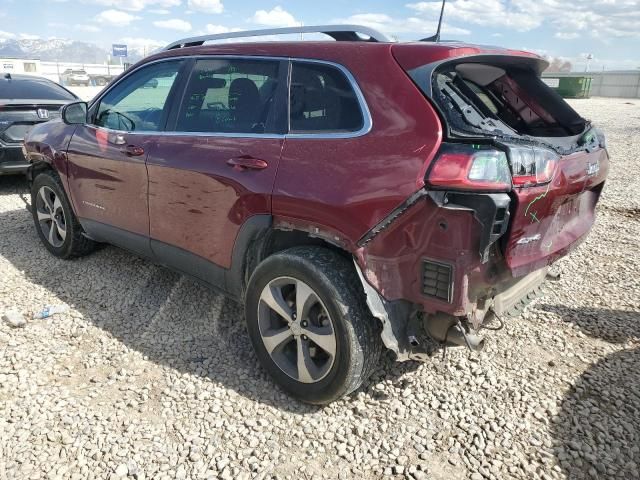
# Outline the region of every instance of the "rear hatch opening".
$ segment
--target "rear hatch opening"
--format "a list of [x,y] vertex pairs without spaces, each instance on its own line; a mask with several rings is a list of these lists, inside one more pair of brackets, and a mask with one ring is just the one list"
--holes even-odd
[[502,192],[510,196],[510,218],[508,228],[503,229],[499,239],[492,238],[514,276],[522,276],[544,267],[567,253],[582,240],[593,224],[595,205],[601,192],[608,165],[604,136],[540,79],[540,74],[547,64],[541,58],[512,55],[472,55],[410,68],[407,73],[439,112],[445,128],[445,139],[439,153],[428,168],[425,183],[428,190],[437,190],[475,192],[479,194]]
[[[556,138],[574,137],[583,133],[589,124],[538,77],[534,71],[521,68],[508,68],[479,63],[460,63],[453,65],[449,65],[436,71],[433,76],[434,98],[439,105],[444,108],[453,130],[457,130],[461,133],[484,134],[488,133],[503,137],[525,136],[535,140],[539,138],[545,143],[553,144]],[[564,142],[557,146],[566,148]]]

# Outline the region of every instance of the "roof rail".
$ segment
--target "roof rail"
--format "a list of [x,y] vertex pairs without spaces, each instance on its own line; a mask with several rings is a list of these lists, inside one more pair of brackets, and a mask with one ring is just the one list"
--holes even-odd
[[[338,41],[358,41],[381,42],[390,42],[391,40],[384,34],[374,29],[365,26],[353,25],[323,25],[319,26],[305,26],[230,32],[219,34],[212,34],[186,38],[174,42],[166,46],[163,50],[202,45],[207,41],[214,40],[259,36],[289,34],[304,33],[322,33],[327,35]],[[361,38],[358,33],[363,34],[369,37],[368,39]]]

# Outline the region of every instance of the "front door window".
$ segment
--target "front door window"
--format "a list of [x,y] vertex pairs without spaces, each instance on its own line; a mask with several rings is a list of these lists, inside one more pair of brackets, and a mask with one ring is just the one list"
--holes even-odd
[[168,61],[147,66],[132,74],[119,83],[106,94],[101,100],[93,122],[97,126],[116,130],[133,132],[137,131],[152,132],[163,130],[166,119],[169,94],[176,80],[182,61]]

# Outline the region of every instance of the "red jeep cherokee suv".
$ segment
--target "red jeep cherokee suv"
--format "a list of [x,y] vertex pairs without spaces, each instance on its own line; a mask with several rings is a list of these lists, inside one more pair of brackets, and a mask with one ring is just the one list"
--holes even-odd
[[393,43],[367,27],[327,26],[277,31],[322,31],[337,41],[204,44],[218,35],[182,39],[126,71],[88,105],[80,102],[63,107],[62,119],[34,127],[24,142],[29,158],[33,217],[40,239],[54,256],[69,258],[89,253],[99,241],[113,244],[201,280],[245,304],[247,330],[261,364],[287,392],[309,403],[328,403],[356,389],[374,369],[383,346],[393,351],[399,361],[425,358],[427,340],[479,349],[484,343],[478,332],[485,323],[499,320],[531,296],[545,279],[548,265],[572,250],[588,234],[609,165],[603,136],[539,79],[546,62],[532,53],[447,42]]

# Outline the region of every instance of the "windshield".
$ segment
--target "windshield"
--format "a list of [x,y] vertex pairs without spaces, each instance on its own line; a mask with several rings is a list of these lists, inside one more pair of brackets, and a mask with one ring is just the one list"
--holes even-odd
[[9,80],[5,79],[0,80],[0,99],[19,100],[47,99],[48,100],[66,100],[70,101],[77,100],[75,96],[67,90],[52,82],[42,79],[14,79]]

